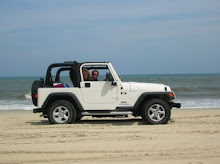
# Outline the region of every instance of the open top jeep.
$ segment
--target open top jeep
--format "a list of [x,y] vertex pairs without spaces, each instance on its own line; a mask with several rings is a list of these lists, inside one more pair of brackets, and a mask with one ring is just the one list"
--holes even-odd
[[[166,124],[170,118],[172,107],[180,108],[181,104],[179,103],[174,103],[175,95],[170,87],[162,84],[127,82],[122,82],[110,62],[89,62],[79,63],[75,61],[71,61],[69,62],[51,64],[48,68],[45,79],[34,81],[32,85],[32,100],[34,105],[39,108],[33,109],[34,113],[42,112],[44,117],[49,119],[49,123],[56,123],[61,124],[72,123],[80,120],[83,116],[104,117],[126,116],[130,114],[136,117],[140,115],[147,124]],[[98,71],[100,76],[98,81],[86,80],[83,79],[83,69],[87,69],[90,73],[94,70]],[[61,76],[59,75],[63,72],[68,73],[69,79],[68,84],[64,83],[60,81]],[[52,75],[54,68],[56,71],[56,76]]]

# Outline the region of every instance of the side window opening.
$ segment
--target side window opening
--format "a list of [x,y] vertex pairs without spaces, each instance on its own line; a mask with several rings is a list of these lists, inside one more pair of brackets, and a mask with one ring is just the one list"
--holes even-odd
[[70,69],[68,68],[56,68],[52,70],[51,73],[51,78],[53,79],[51,79],[53,83],[53,87],[62,88],[74,87],[73,86],[73,85],[69,76]]
[[[107,65],[86,65],[81,68],[82,74],[81,74],[83,77],[84,81],[109,81],[109,75],[111,75],[110,71]],[[89,80],[85,78],[87,77],[89,76]],[[95,75],[96,77],[97,75],[97,80],[93,80],[96,78]],[[90,74],[85,76],[84,76],[85,74]],[[85,73],[86,72],[88,73]]]

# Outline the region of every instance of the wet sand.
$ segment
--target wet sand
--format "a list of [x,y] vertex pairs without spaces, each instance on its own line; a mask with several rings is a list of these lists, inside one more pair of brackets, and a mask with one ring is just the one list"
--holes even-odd
[[99,119],[97,118],[85,117],[79,122],[74,124],[58,125],[49,125],[48,120],[38,116],[41,114],[33,114],[32,111],[0,111],[0,163],[28,163],[40,163],[60,163],[149,163],[153,164],[170,163],[198,164],[211,163],[220,163],[220,109],[173,109],[170,122],[165,125],[145,125],[140,118],[128,117],[130,118],[116,118],[118,119],[106,118]]

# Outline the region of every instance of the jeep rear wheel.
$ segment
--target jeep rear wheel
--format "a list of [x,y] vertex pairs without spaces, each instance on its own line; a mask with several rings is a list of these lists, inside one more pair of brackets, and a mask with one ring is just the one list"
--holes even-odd
[[63,100],[58,100],[51,104],[51,106],[49,108],[48,118],[50,123],[55,124],[69,124],[75,121],[76,117],[76,111],[74,107],[70,102]]
[[142,116],[143,120],[150,124],[166,124],[170,118],[171,112],[169,104],[165,101],[161,99],[152,99],[148,101],[144,104],[142,111]]

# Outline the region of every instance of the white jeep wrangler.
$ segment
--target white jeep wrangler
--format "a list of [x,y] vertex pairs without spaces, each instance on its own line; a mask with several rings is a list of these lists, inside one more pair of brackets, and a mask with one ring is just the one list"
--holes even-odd
[[[51,64],[48,68],[45,80],[43,79],[34,81],[32,85],[32,100],[34,105],[39,108],[33,109],[34,113],[42,112],[44,117],[49,119],[49,122],[55,124],[63,124],[72,123],[80,120],[83,116],[104,117],[126,116],[130,114],[136,117],[140,115],[147,124],[166,124],[170,118],[172,107],[180,108],[181,104],[172,102],[175,98],[175,95],[169,86],[161,84],[129,82],[123,82],[119,77],[110,62],[89,62],[79,63],[75,61],[68,62]],[[100,75],[98,81],[84,81],[82,70],[84,69],[88,69],[90,73],[94,70],[98,70]],[[70,80],[72,84],[65,84],[60,82],[60,73],[64,71],[68,71]],[[52,76],[52,69],[56,68],[56,76]]]

